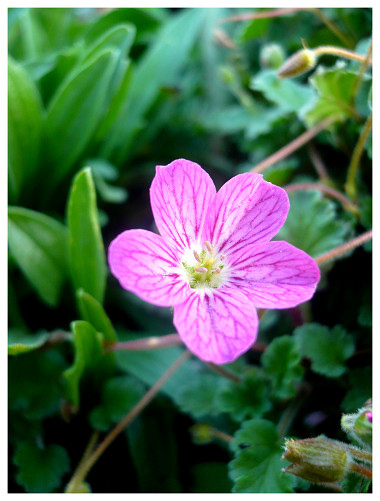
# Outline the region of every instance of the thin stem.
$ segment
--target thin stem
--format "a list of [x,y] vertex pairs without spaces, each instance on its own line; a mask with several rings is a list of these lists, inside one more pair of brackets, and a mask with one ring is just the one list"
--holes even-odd
[[84,463],[76,475],[76,485],[77,485],[83,482],[92,467],[107,448],[124,429],[139,415],[152,400],[161,389],[166,382],[179,367],[191,356],[190,352],[186,350],[167,370],[138,402],[116,426],[110,432],[92,453]]
[[367,232],[334,249],[316,258],[315,260],[319,265],[326,262],[336,258],[345,253],[353,249],[362,245],[366,242],[372,239],[372,230]]
[[264,160],[253,168],[252,167],[251,172],[260,173],[262,172],[271,166],[286,158],[304,145],[314,137],[333,123],[333,120],[330,118],[322,121],[318,124],[312,128],[308,130],[279,150],[275,153],[271,155]]
[[352,446],[345,444],[345,448],[349,451],[352,456],[356,459],[370,463],[372,463],[372,453],[365,451],[362,450]]
[[355,182],[360,160],[367,140],[369,135],[372,128],[372,112],[364,126],[363,130],[355,147],[348,169],[347,179],[345,187],[346,192],[350,198],[356,200],[356,186]]
[[284,189],[289,193],[305,190],[316,190],[320,191],[329,196],[336,199],[341,202],[344,207],[351,212],[358,213],[358,208],[347,197],[338,191],[328,186],[318,183],[304,182],[306,183],[296,183],[285,186]]
[[139,350],[151,350],[164,348],[183,344],[178,334],[171,334],[163,336],[155,336],[143,338],[131,341],[123,342],[117,342],[106,346],[105,352],[117,351],[124,350],[134,351]]
[[305,384],[300,384],[296,397],[292,400],[290,404],[285,410],[278,424],[277,429],[279,437],[283,437],[287,432],[294,418],[297,413],[302,402],[306,394],[310,392],[309,384],[303,383]]
[[372,38],[371,41],[365,56],[365,58],[361,65],[360,69],[353,87],[352,96],[352,100],[354,100],[354,98],[359,90],[362,79],[365,72],[368,67],[370,58],[372,51]]
[[221,24],[228,22],[232,22],[249,20],[258,19],[272,18],[285,16],[296,12],[304,10],[303,8],[283,8],[281,9],[275,9],[262,12],[251,12],[239,14],[221,20],[220,23]]
[[79,484],[83,482],[80,478],[80,473],[83,466],[93,451],[95,447],[99,437],[99,431],[95,431],[91,436],[87,446],[83,455],[74,473],[65,490],[65,493],[73,493],[77,492]]
[[311,142],[308,146],[308,152],[313,165],[319,176],[321,181],[329,181],[330,183],[330,178],[328,174],[327,170],[322,159],[317,150],[313,142]]
[[228,443],[230,443],[233,439],[233,437],[227,434],[226,433],[211,427],[210,426],[209,430],[215,437],[219,438],[224,441]]
[[354,462],[353,461],[350,465],[350,470],[362,476],[372,480],[372,471],[371,469],[358,464]]
[[252,350],[261,352],[262,354],[267,348],[269,346],[262,343],[255,343],[251,348]]
[[228,370],[221,366],[208,362],[204,363],[214,371],[223,376],[235,382],[236,383],[242,382],[242,378],[234,373]]
[[[312,49],[315,56],[326,55],[324,54],[332,55],[336,55],[340,57],[357,61],[362,62],[366,61],[366,56],[361,55],[349,50],[334,46],[320,46],[316,48]],[[372,58],[368,58],[367,64],[372,65]]]
[[325,24],[328,29],[334,33],[336,37],[340,39],[346,46],[353,47],[353,43],[350,38],[345,35],[338,27],[336,24],[326,17],[320,9],[316,8],[309,8],[308,10],[312,12]]
[[231,38],[224,31],[220,29],[215,29],[214,32],[214,36],[218,43],[221,45],[230,49],[234,49],[235,45]]

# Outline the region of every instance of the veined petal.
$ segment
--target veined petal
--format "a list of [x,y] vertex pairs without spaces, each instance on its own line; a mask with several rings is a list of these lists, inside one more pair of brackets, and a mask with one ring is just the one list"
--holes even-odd
[[170,240],[179,250],[189,248],[198,241],[202,233],[204,222],[211,202],[215,195],[216,191],[213,181],[207,173],[197,164],[187,160],[179,159],[166,166],[157,166],[155,175],[150,190],[151,205],[155,221],[160,233],[166,240]]
[[152,232],[138,229],[125,231],[112,241],[109,247],[108,258],[112,274],[118,278],[122,287],[134,293],[144,300],[159,306],[172,306],[184,301],[190,292],[190,288],[181,277],[175,252],[165,241],[162,237]]
[[229,257],[229,263],[231,267],[230,282],[229,286],[239,288],[247,294],[256,308],[291,308],[310,299],[314,293],[320,278],[320,271],[315,261],[303,251],[283,241],[273,241],[257,245],[247,245],[244,249],[234,252]]
[[258,327],[258,319],[256,311],[249,299],[237,289],[233,290],[220,289],[203,295],[192,293],[185,302],[174,307],[174,324],[181,338],[188,348],[202,360],[220,364],[231,362],[250,348],[256,339]]
[[227,253],[232,250],[243,248],[248,244],[267,242],[279,231],[286,219],[289,208],[289,200],[285,190],[264,180],[260,174],[246,173],[234,177],[223,185],[215,197],[210,209],[205,232],[205,239],[210,240],[215,247],[220,251]]

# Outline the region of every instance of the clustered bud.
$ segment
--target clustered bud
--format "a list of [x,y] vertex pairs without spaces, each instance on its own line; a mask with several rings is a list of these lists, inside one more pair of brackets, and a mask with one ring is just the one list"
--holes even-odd
[[302,74],[314,68],[316,64],[317,59],[315,55],[313,50],[307,49],[302,49],[296,53],[286,60],[277,73],[280,78],[288,78],[297,76]]

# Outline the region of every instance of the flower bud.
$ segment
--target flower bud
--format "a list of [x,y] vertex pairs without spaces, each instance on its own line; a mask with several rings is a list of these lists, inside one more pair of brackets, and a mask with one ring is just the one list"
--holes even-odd
[[285,53],[282,47],[277,44],[273,43],[264,46],[260,52],[260,62],[262,67],[265,68],[277,69],[282,65],[285,59]]
[[344,446],[338,442],[326,439],[318,438],[311,438],[296,441],[292,440],[285,441],[285,451],[283,458],[293,463],[285,469],[286,472],[291,473],[311,482],[316,483],[326,483],[331,484],[341,481],[345,476],[351,462],[351,456]]
[[278,77],[283,78],[288,78],[297,76],[302,74],[314,68],[316,63],[317,58],[312,50],[306,49],[302,49],[287,59],[281,67],[278,72]]
[[369,407],[364,407],[360,409],[355,413],[343,415],[341,420],[341,424],[344,431],[360,444],[364,447],[372,444],[372,411]]
[[211,442],[213,438],[213,436],[211,428],[208,424],[202,423],[197,423],[190,428],[190,431],[192,435],[193,441],[197,444],[205,444]]

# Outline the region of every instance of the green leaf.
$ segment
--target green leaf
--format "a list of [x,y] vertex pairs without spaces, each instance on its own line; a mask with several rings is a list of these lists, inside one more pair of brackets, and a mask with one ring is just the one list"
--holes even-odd
[[62,372],[67,366],[66,362],[62,356],[54,350],[43,352],[27,353],[21,356],[10,358],[8,364],[9,389],[8,387],[9,409],[21,411],[28,419],[40,419],[52,415],[58,411],[61,398],[59,383]]
[[90,424],[96,429],[107,431],[113,423],[119,422],[143,396],[145,392],[145,387],[137,380],[133,377],[129,376],[120,376],[108,380],[103,387],[102,392],[101,404],[93,409],[90,414]]
[[265,370],[266,375],[271,379],[273,391],[277,398],[288,398],[295,395],[296,391],[296,383],[301,380],[304,372],[301,363],[301,358],[296,341],[293,337],[285,335],[278,337],[273,340],[265,351],[261,358],[262,364]]
[[352,99],[353,91],[358,75],[354,72],[345,70],[340,64],[330,70],[319,66],[317,70],[309,81],[316,90],[317,94],[302,111],[302,115],[310,128],[325,118],[330,118],[335,121],[342,121],[348,118],[357,118],[357,112],[352,106]]
[[85,373],[97,371],[100,380],[101,376],[99,369],[99,365],[103,355],[103,350],[100,336],[92,326],[87,321],[76,321],[71,324],[73,335],[73,340],[75,351],[75,356],[73,365],[64,372],[63,376],[66,382],[65,389],[66,396],[75,406],[79,406],[80,394],[80,382]]
[[67,273],[67,228],[52,218],[40,213],[19,207],[9,207],[8,212],[8,240],[10,253],[31,284],[46,303],[53,306],[58,304],[62,287]]
[[97,331],[102,333],[104,341],[117,342],[117,335],[109,318],[100,303],[93,298],[90,294],[86,293],[83,289],[79,289],[76,294],[77,296],[78,308],[81,313],[82,318],[91,324]]
[[49,333],[45,331],[40,331],[34,334],[31,334],[23,330],[19,329],[9,329],[8,334],[8,355],[18,355],[32,351],[38,348],[44,344],[47,340],[49,336]]
[[[283,452],[276,428],[273,423],[262,419],[252,419],[252,420],[244,422],[242,428],[235,433],[232,445],[235,457],[229,464],[229,468],[230,476],[234,482],[233,492],[244,493],[290,493],[295,482],[291,476],[285,474],[281,471],[285,465],[281,458]],[[245,444],[245,448],[240,448],[238,444]]]
[[198,36],[204,16],[202,9],[189,9],[181,12],[168,21],[158,33],[153,44],[140,60],[133,75],[128,94],[122,108],[109,133],[101,151],[101,156],[110,159],[114,159],[116,164],[123,162],[132,146],[135,135],[143,126],[143,120],[146,113],[157,97],[160,90],[163,86],[169,86],[176,82],[180,71],[188,59],[190,51]]
[[298,328],[294,331],[294,335],[299,347],[300,353],[304,356],[310,359],[312,363],[311,368],[315,372],[331,378],[340,377],[346,370],[345,361],[353,355],[355,348],[353,338],[340,326],[336,326],[330,330],[326,327],[316,323],[306,324]]
[[106,161],[99,159],[91,159],[85,162],[86,166],[90,167],[94,178],[94,182],[99,195],[105,201],[111,203],[122,203],[128,198],[128,192],[123,188],[109,184],[108,181],[113,181],[117,180],[119,176],[119,172],[113,165]]
[[267,397],[267,386],[262,374],[255,368],[253,368],[245,374],[242,382],[236,383],[231,382],[228,387],[217,396],[217,401],[219,409],[230,414],[232,418],[239,422],[252,416],[259,417],[269,410],[271,406],[271,402]]
[[69,247],[71,274],[75,291],[81,288],[95,299],[102,304],[105,290],[106,274],[106,268],[105,255],[101,233],[98,220],[95,189],[90,168],[85,168],[78,173],[74,180],[69,198],[68,207]]
[[18,468],[16,479],[19,484],[24,487],[27,492],[34,493],[47,493],[52,492],[61,485],[62,478],[70,469],[70,460],[66,450],[61,445],[51,444],[43,448],[32,442],[22,442],[17,446],[13,461]]
[[231,480],[228,477],[228,468],[226,463],[214,461],[216,462],[204,462],[196,464],[191,468],[191,475],[192,481],[190,491],[192,493],[230,493],[232,488]]
[[285,111],[298,113],[312,98],[314,94],[311,88],[290,79],[281,79],[277,76],[276,71],[267,69],[269,70],[263,70],[254,76],[251,81],[250,86],[251,89],[262,92],[267,99],[281,107]]
[[101,117],[110,98],[109,88],[115,69],[118,54],[113,50],[107,49],[101,53],[79,72],[75,70],[71,72],[58,90],[50,103],[47,115],[47,128],[50,135],[51,146],[50,151],[51,156],[50,161],[54,167],[52,171],[52,185],[56,184],[64,178],[70,171],[83,153],[91,138],[96,131]]
[[349,388],[341,405],[342,409],[347,412],[353,412],[364,405],[365,401],[372,397],[372,368],[368,366],[363,368],[354,369],[349,372],[348,375]]
[[342,244],[350,230],[350,226],[348,222],[340,220],[337,216],[336,211],[336,207],[334,203],[322,197],[321,192],[312,190],[306,190],[289,194],[290,208],[286,222],[276,237],[276,240],[284,240],[303,250],[313,257],[316,257]]
[[9,196],[12,204],[18,200],[21,190],[27,186],[30,190],[29,182],[33,182],[36,175],[39,163],[39,157],[44,117],[39,94],[37,89],[24,69],[17,63],[9,57],[8,68],[8,159],[9,163],[8,172]]

